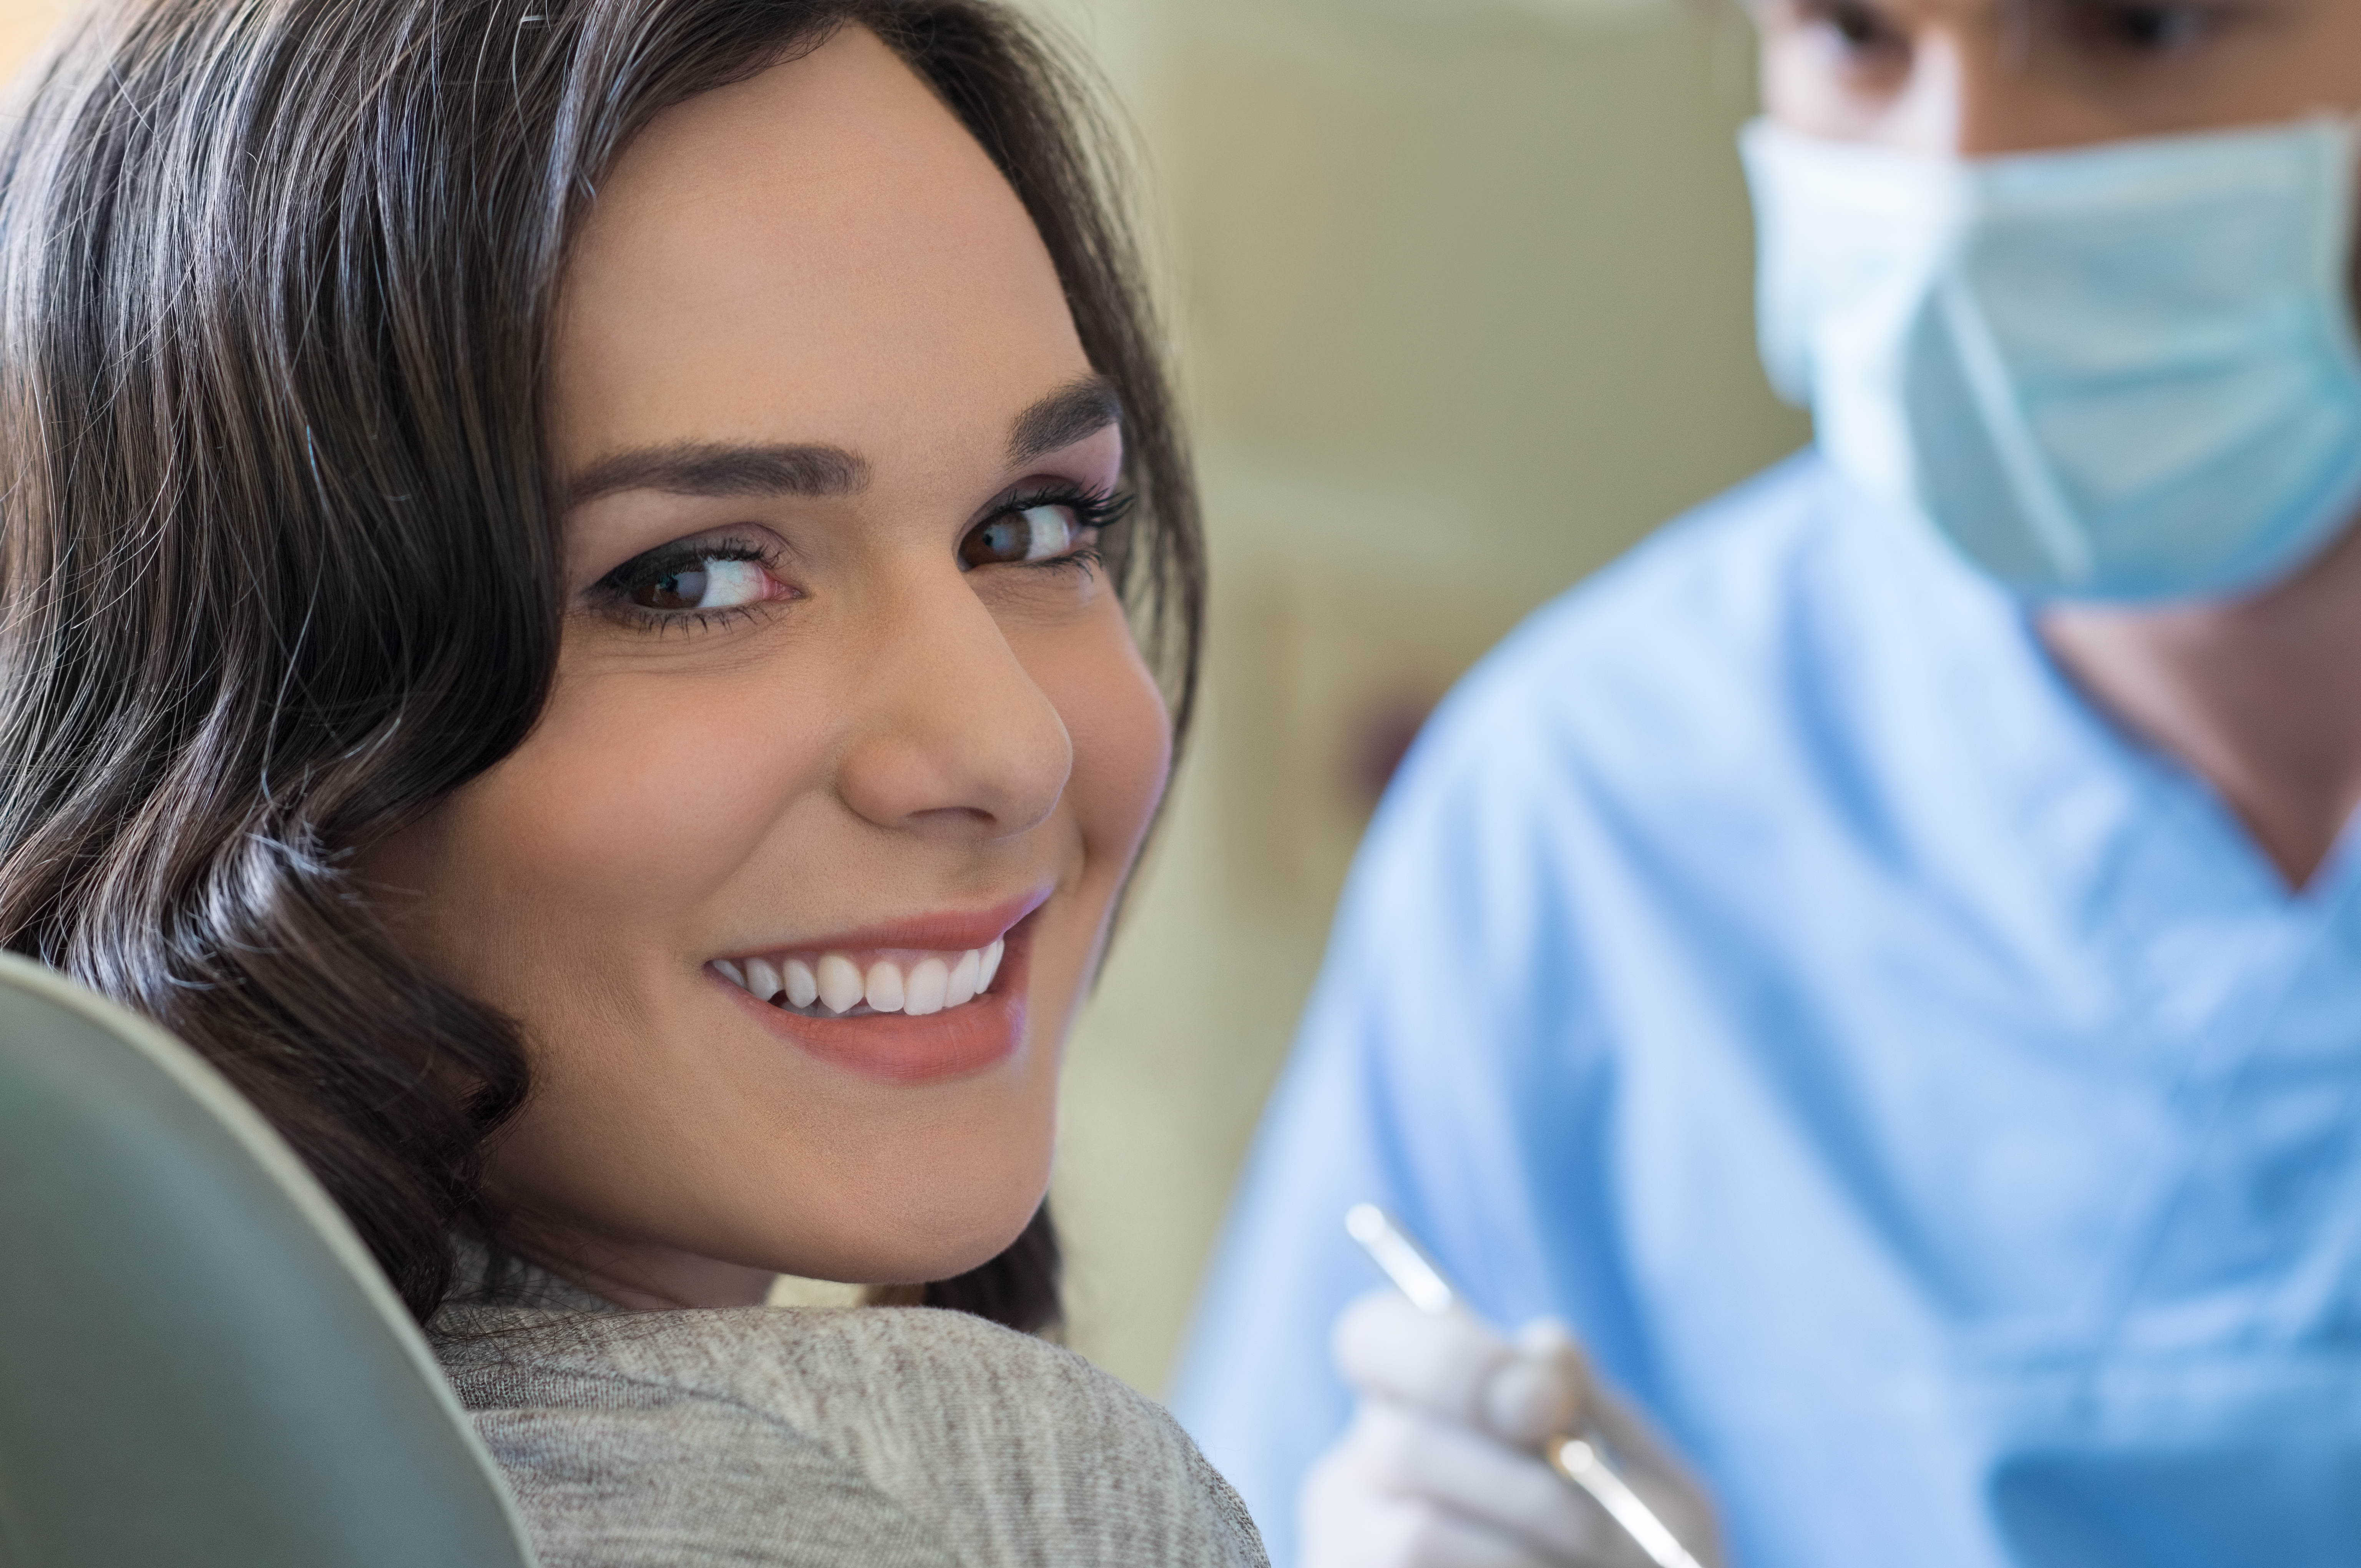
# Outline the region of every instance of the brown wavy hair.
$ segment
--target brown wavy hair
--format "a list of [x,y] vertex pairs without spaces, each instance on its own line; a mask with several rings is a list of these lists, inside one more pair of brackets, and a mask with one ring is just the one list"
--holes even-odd
[[[807,50],[847,25],[878,32],[966,125],[1023,199],[1060,272],[1086,352],[1123,400],[1136,518],[1111,542],[1116,579],[1182,731],[1193,699],[1204,578],[1191,476],[1093,93],[1027,25],[985,0],[120,0],[83,15],[23,82],[0,144],[0,939],[156,1019],[204,1054],[273,1122],[341,1205],[414,1315],[429,1318],[453,1287],[455,1232],[500,1242],[481,1186],[484,1145],[522,1105],[531,1080],[517,1025],[422,970],[387,938],[350,856],[504,759],[533,726],[548,694],[561,631],[561,558],[543,415],[552,323],[571,236],[619,150],[660,110]],[[893,1293],[1037,1331],[1057,1321],[1057,1248],[1045,1210],[1009,1251],[965,1277]]]

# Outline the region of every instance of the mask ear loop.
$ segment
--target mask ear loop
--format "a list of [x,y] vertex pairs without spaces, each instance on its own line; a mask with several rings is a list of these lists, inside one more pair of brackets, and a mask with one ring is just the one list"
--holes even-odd
[[1977,304],[1955,272],[1943,280],[1938,294],[1942,319],[1960,356],[1960,366],[1983,418],[1987,433],[2004,462],[2015,499],[2059,580],[2069,586],[2087,581],[2095,567],[2091,548],[2075,514],[2015,396],[2004,358]]

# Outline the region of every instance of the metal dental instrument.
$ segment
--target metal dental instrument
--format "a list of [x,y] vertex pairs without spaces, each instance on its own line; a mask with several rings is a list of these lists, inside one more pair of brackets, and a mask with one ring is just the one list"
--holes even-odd
[[[1543,1456],[1554,1469],[1589,1496],[1660,1568],[1703,1568],[1667,1526],[1626,1482],[1607,1458],[1611,1445],[1595,1425],[1586,1421],[1577,1433],[1553,1435],[1543,1444]],[[1345,1228],[1410,1301],[1423,1312],[1439,1317],[1466,1303],[1466,1297],[1444,1277],[1423,1248],[1383,1209],[1363,1202],[1348,1210]]]

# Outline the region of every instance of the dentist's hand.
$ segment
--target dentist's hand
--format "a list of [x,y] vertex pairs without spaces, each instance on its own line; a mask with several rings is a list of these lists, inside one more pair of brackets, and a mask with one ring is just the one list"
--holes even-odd
[[1653,1568],[1650,1558],[1588,1497],[1549,1467],[1538,1453],[1543,1438],[1588,1420],[1615,1444],[1626,1479],[1707,1568],[1719,1563],[1708,1506],[1701,1493],[1637,1421],[1598,1393],[1569,1330],[1552,1320],[1536,1320],[1509,1343],[1464,1310],[1432,1317],[1389,1288],[1356,1299],[1338,1319],[1333,1343],[1339,1371],[1361,1397],[1352,1426],[1307,1475],[1300,1499],[1303,1568]]

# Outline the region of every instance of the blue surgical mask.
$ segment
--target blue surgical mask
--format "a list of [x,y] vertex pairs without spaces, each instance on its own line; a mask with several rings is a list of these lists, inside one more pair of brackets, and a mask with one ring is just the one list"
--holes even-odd
[[2361,510],[2361,378],[2348,288],[2356,155],[2351,127],[2325,120],[2282,127],[2158,138],[1985,159],[1933,159],[1811,137],[1758,121],[1741,140],[1759,224],[1759,328],[1765,364],[1781,393],[1813,408],[1822,451],[1863,490],[1931,526],[1983,569],[2028,597],[2147,601],[2224,598],[2285,576],[2323,549]]

